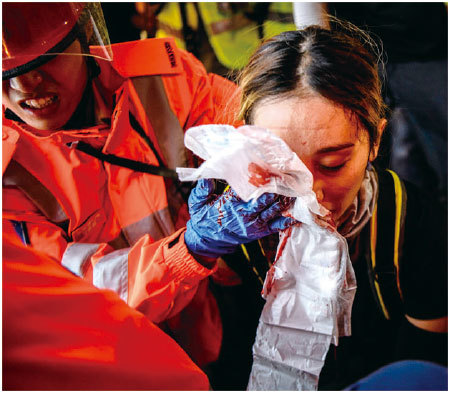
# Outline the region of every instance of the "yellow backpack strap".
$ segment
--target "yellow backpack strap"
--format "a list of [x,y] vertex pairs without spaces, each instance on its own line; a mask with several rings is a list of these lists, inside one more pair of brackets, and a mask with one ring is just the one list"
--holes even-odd
[[404,185],[396,173],[390,170],[378,172],[378,197],[370,223],[370,254],[368,259],[369,269],[369,279],[380,309],[386,319],[390,320],[402,315],[403,296],[399,279],[401,255],[407,198]]

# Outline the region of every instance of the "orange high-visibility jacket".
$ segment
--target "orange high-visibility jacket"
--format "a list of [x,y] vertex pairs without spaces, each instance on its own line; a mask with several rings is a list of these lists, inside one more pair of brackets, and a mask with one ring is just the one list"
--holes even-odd
[[3,370],[2,381],[4,390],[208,390],[209,384],[206,375],[192,362],[184,351],[168,336],[141,314],[128,306],[112,291],[98,289],[64,269],[58,262],[22,245],[17,238],[4,235],[3,240]]
[[[220,348],[222,329],[216,302],[209,290],[206,278],[215,271],[200,264],[189,253],[184,243],[184,226],[188,217],[186,206],[170,196],[163,177],[134,171],[104,162],[76,149],[77,142],[82,141],[108,154],[156,165],[161,161],[170,167],[181,166],[191,157],[186,157],[183,142],[183,130],[195,125],[229,121],[234,114],[235,85],[220,77],[206,73],[202,65],[191,55],[176,48],[171,39],[153,39],[113,45],[113,63],[97,60],[102,72],[93,81],[97,118],[106,118],[100,125],[87,129],[50,132],[35,129],[27,125],[3,117],[3,218],[24,230],[20,232],[31,247],[61,261],[62,265],[74,273],[85,278],[97,287],[112,289],[131,306],[142,312],[154,323],[167,322],[177,340],[200,365],[216,359]],[[13,225],[4,225],[4,231],[12,232]],[[173,204],[177,211],[171,214],[168,204]],[[188,317],[183,318],[180,312],[183,308]]]

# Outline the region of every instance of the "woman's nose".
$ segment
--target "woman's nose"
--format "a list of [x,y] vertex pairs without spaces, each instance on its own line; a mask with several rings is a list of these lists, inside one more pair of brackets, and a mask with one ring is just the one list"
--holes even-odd
[[33,70],[26,73],[10,79],[10,86],[14,89],[24,93],[29,93],[33,92],[36,88],[42,81],[42,75],[37,70]]
[[323,184],[321,181],[314,181],[313,186],[313,191],[315,192],[316,196],[317,199],[319,203],[322,203],[324,199]]

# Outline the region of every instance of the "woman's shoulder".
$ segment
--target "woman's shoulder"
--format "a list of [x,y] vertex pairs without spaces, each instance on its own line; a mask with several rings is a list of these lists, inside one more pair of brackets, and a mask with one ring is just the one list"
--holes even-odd
[[[409,182],[401,180],[395,172],[377,169],[378,190],[377,197],[377,209],[363,232],[368,236],[371,250],[375,250],[376,259],[372,261],[373,270],[377,272],[376,276],[382,291],[394,306],[394,311],[400,307],[403,313],[417,319],[434,319],[447,315],[447,206],[433,195]],[[391,274],[395,275],[394,285],[392,282]],[[371,233],[375,230],[376,236]],[[373,246],[374,238],[376,242]]]
[[[434,232],[434,231],[445,232],[447,231],[447,212],[448,210],[447,201],[440,200],[438,197],[424,190],[405,180],[403,181],[406,192],[406,218],[405,225],[412,226],[422,231],[426,230]],[[431,226],[427,228],[423,228],[423,224]]]
[[402,225],[408,236],[411,239],[417,236],[420,241],[426,233],[447,233],[447,201],[443,201],[428,191],[418,187],[412,183],[400,178],[394,171],[376,169],[378,180],[378,208],[381,212],[380,215],[390,214],[395,215],[396,209],[402,209]]

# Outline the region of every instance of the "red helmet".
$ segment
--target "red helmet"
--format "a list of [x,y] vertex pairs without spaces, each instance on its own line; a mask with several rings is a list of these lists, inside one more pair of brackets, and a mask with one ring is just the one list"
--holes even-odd
[[82,54],[92,56],[88,49],[87,44],[101,46],[103,50],[100,57],[108,60],[112,60],[109,39],[101,8],[99,3],[67,3],[61,2],[47,3],[30,2],[26,3],[2,2],[2,69],[3,79],[7,79],[24,73],[41,65],[56,55],[63,53],[72,54],[66,50],[77,37],[86,44]]

